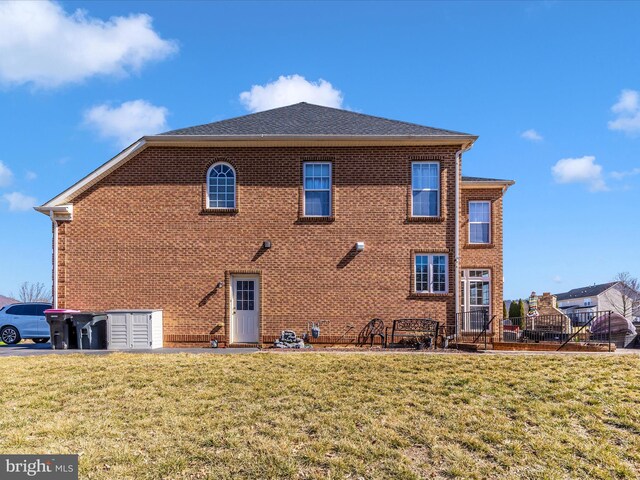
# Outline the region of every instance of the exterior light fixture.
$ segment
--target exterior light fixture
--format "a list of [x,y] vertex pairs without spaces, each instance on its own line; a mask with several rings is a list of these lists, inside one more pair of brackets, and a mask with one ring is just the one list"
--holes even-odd
[[219,289],[223,287],[224,285],[225,284],[221,281],[220,281],[216,284],[216,288]]
[[270,249],[272,245],[270,240],[265,240],[262,245],[263,248],[266,249]]
[[363,242],[357,242],[356,245],[356,250],[357,252],[361,252],[364,251],[365,247],[365,243]]

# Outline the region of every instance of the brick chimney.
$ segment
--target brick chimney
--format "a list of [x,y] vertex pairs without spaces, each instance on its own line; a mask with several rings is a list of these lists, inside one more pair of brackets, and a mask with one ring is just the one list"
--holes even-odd
[[564,313],[557,308],[557,297],[549,292],[544,293],[538,297],[538,310],[541,315],[552,315],[560,314]]
[[571,331],[571,320],[561,310],[557,308],[557,297],[549,292],[545,292],[540,296],[538,296],[538,311],[540,316],[551,315],[555,316],[562,315],[564,327],[567,332]]

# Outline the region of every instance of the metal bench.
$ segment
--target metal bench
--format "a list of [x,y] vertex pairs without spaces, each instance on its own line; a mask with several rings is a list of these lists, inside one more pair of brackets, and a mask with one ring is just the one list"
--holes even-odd
[[[406,346],[410,345],[419,348],[435,348],[437,339],[440,332],[441,327],[439,322],[429,318],[407,318],[405,319],[397,319],[393,321],[390,338],[387,333],[387,339],[391,338],[388,347]],[[399,342],[400,338],[409,340],[402,343]]]

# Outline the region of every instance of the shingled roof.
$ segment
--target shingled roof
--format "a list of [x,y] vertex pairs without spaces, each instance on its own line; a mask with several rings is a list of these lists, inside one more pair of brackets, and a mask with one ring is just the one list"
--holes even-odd
[[586,297],[596,296],[602,293],[610,288],[618,282],[611,282],[607,283],[577,288],[571,290],[567,292],[556,294],[557,299],[558,301]]
[[512,180],[500,179],[480,177],[466,176],[462,176],[462,181],[464,182],[481,183],[479,184],[486,183],[498,183],[512,184],[516,183]]
[[207,124],[174,130],[160,134],[170,136],[254,136],[258,135],[271,136],[387,136],[430,137],[457,136],[476,137],[469,134],[383,118],[349,111],[301,102],[296,104]]

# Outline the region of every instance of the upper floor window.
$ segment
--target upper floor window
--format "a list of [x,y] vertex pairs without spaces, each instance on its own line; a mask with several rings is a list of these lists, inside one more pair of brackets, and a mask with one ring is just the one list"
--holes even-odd
[[469,203],[469,243],[478,244],[486,244],[490,243],[490,202],[486,201],[473,201]]
[[207,174],[208,208],[212,208],[231,209],[236,208],[236,173],[232,166],[226,163],[217,163],[211,166]]
[[585,299],[584,300],[584,306],[591,306],[592,304],[592,300],[591,298],[587,298]]
[[439,203],[440,193],[440,164],[437,162],[412,162],[412,216],[417,217],[438,217],[440,209]]
[[415,279],[415,291],[418,293],[447,293],[447,256],[442,254],[416,254],[414,263]]
[[331,178],[331,163],[327,162],[305,162],[303,166],[304,216],[327,217],[331,216],[331,189],[332,185]]

